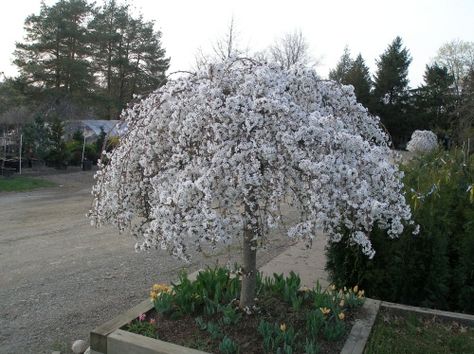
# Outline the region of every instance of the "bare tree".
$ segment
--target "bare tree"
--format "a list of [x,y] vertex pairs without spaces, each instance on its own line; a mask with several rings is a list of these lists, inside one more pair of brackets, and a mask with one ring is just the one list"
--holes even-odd
[[463,82],[470,71],[474,70],[474,42],[470,42],[459,40],[453,40],[446,43],[441,47],[439,48],[437,56],[435,57],[435,61],[438,65],[446,67],[454,78],[454,84],[456,93],[458,97],[461,95],[463,88]]
[[32,121],[32,113],[27,107],[23,106],[19,106],[15,107],[12,107],[8,109],[0,115],[0,125],[8,126],[17,128],[23,125]]
[[195,55],[195,67],[199,70],[207,68],[211,62],[217,61],[221,61],[245,55],[249,51],[242,49],[239,45],[239,34],[236,30],[236,27],[234,17],[232,17],[229,24],[228,29],[225,35],[217,40],[212,46],[213,53],[211,54],[206,53],[202,48],[199,47]]
[[309,47],[307,42],[300,30],[295,30],[294,32],[290,32],[285,34],[272,45],[269,49],[270,60],[277,63],[282,67],[288,69],[293,65],[298,63],[306,65],[310,63]]
[[239,56],[243,51],[238,48],[238,34],[236,31],[234,23],[234,17],[232,16],[226,35],[222,38],[216,42],[213,48],[215,54],[219,59],[224,60],[234,57]]

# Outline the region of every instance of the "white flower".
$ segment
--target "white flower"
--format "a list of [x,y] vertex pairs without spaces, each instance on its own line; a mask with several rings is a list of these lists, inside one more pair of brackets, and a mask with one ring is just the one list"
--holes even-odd
[[173,80],[124,112],[122,117],[129,129],[117,148],[100,163],[93,192],[94,200],[90,216],[96,226],[111,222],[121,231],[129,230],[140,239],[136,249],[157,248],[167,249],[173,256],[189,260],[188,246],[199,248],[203,241],[213,245],[241,235],[244,225],[253,229],[257,238],[265,241],[269,229],[280,226],[282,222],[280,206],[289,202],[298,208],[301,217],[287,229],[290,237],[306,239],[309,243],[319,229],[324,230],[332,242],[341,240],[341,226],[350,227],[353,242],[358,243],[366,255],[373,256],[374,252],[367,236],[375,224],[387,229],[391,237],[402,233],[404,221],[410,220],[411,213],[402,194],[401,171],[391,162],[387,136],[379,126],[379,118],[369,115],[366,109],[356,102],[351,87],[320,80],[312,69],[297,66],[288,70],[243,59],[214,64],[212,77],[203,72]]
[[431,131],[423,130],[415,130],[412,135],[410,140],[406,147],[408,151],[413,152],[430,152],[438,147],[438,143],[436,134]]

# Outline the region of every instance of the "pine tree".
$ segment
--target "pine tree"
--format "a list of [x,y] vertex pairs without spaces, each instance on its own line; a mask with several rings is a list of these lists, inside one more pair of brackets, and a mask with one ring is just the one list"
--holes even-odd
[[107,107],[106,115],[110,118],[116,117],[121,110],[134,94],[142,94],[147,93],[164,84],[166,80],[165,73],[169,66],[169,59],[161,45],[161,32],[154,29],[154,22],[145,22],[142,16],[133,17],[128,5],[120,5],[113,0],[105,1],[103,6],[96,11],[93,18],[88,27],[91,36],[92,56],[96,71],[101,79],[99,83],[102,92],[101,96]]
[[16,44],[15,59],[14,63],[19,67],[21,75],[26,79],[29,84],[44,87],[48,92],[53,92],[55,96],[64,95],[85,95],[93,79],[87,59],[88,51],[85,22],[90,14],[91,6],[84,0],[62,0],[50,7],[42,3],[39,15],[29,15],[25,22],[26,37],[25,42]]
[[418,105],[421,111],[420,113],[423,117],[423,126],[420,128],[433,130],[444,135],[448,134],[451,125],[450,120],[451,114],[454,110],[455,98],[455,92],[453,91],[454,77],[448,71],[446,67],[442,67],[435,63],[431,66],[427,65],[424,75],[424,84],[420,89],[420,102]]
[[382,123],[384,124],[391,136],[395,146],[398,147],[406,143],[411,135],[411,123],[409,118],[408,109],[409,90],[408,83],[408,67],[412,60],[410,55],[408,49],[404,48],[400,37],[396,37],[381,56],[377,62],[377,71],[375,76],[374,85],[372,111],[380,115]]
[[370,76],[369,70],[364,61],[360,53],[354,61],[351,57],[349,48],[346,46],[342,55],[335,69],[331,70],[329,74],[329,78],[342,84],[353,86],[358,102],[362,103],[367,108],[371,100],[370,93],[372,82]]
[[353,64],[353,61],[350,56],[350,51],[348,47],[347,46],[344,48],[344,52],[339,61],[335,69],[331,70],[329,74],[329,79],[332,80],[336,81],[343,84],[347,84],[347,75],[351,68]]
[[370,94],[372,83],[369,70],[361,54],[359,54],[352,64],[344,79],[344,83],[352,85],[354,88],[356,96],[358,101],[366,107],[368,107],[370,102],[371,97]]
[[169,59],[161,45],[161,32],[156,30],[154,22],[144,21],[143,17],[134,15],[128,5],[122,5],[113,0],[106,0],[102,7],[96,8],[85,0],[61,0],[51,6],[42,3],[40,13],[28,16],[25,22],[26,37],[23,43],[17,43],[15,54],[15,63],[20,69],[21,81],[27,84],[30,101],[35,100],[35,107],[41,107],[42,112],[54,112],[61,120],[72,115],[64,110],[74,111],[76,118],[91,114],[114,119],[135,94],[145,94],[164,84],[166,80],[165,73],[169,66]]

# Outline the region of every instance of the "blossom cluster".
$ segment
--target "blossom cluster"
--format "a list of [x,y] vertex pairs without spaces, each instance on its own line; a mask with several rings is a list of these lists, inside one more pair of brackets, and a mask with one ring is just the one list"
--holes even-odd
[[156,300],[158,296],[162,293],[172,293],[172,289],[169,285],[163,284],[154,284],[150,292],[150,298],[152,301]]
[[438,148],[438,140],[436,134],[431,131],[425,130],[415,130],[412,134],[411,138],[406,147],[408,151],[413,152],[429,152],[437,148]]
[[314,70],[297,66],[287,70],[247,59],[238,59],[212,65],[209,70],[173,80],[124,112],[122,117],[130,129],[117,148],[105,156],[95,177],[97,181],[93,189],[94,201],[90,216],[93,224],[112,223],[120,230],[131,230],[139,239],[136,249],[161,248],[184,260],[189,260],[189,246],[200,250],[202,242],[214,245],[241,236],[245,227],[253,230],[259,245],[264,243],[270,229],[281,226],[284,220],[280,207],[286,204],[295,205],[301,217],[288,228],[288,236],[306,240],[309,244],[318,231],[324,230],[330,241],[340,241],[344,232],[350,229],[352,242],[360,245],[365,254],[373,257],[374,251],[368,236],[374,224],[387,230],[391,238],[399,235],[412,216],[402,193],[401,173],[391,161],[387,136],[380,127],[379,118],[371,115],[356,100],[352,87],[319,79]]

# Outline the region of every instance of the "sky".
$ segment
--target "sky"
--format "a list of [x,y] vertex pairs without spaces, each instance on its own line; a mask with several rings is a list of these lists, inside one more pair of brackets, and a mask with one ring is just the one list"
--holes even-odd
[[[157,29],[162,31],[162,44],[171,60],[170,72],[189,69],[194,65],[196,52],[200,48],[205,52],[211,51],[214,43],[225,34],[233,17],[240,46],[253,52],[263,50],[285,34],[297,30],[301,31],[309,45],[309,54],[320,63],[316,68],[321,77],[327,77],[329,70],[335,67],[347,44],[354,58],[360,52],[374,75],[376,68],[376,61],[396,36],[401,36],[413,59],[409,69],[410,86],[415,87],[422,83],[426,64],[430,64],[443,44],[454,39],[474,42],[474,0],[320,0],[307,1],[299,0],[240,0],[236,1],[216,0],[128,0],[137,10],[141,12],[146,20],[155,20]],[[0,14],[0,72],[4,72],[7,77],[18,74],[12,62],[15,42],[22,41],[24,34],[23,26],[25,18],[30,14],[39,12],[41,0],[15,0],[8,3]],[[46,4],[54,4],[56,0],[45,0]]]

